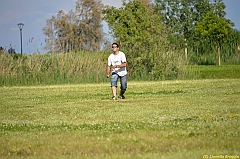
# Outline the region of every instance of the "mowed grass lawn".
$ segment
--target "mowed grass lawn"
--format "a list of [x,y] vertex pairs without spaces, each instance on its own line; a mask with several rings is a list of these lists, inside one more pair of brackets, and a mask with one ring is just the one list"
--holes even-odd
[[111,93],[109,83],[95,84],[63,85],[45,86],[1,87],[0,90],[0,158],[54,158],[58,159],[73,158],[116,158],[120,159],[129,158],[141,158],[192,159],[211,158],[222,155],[240,158],[240,79],[213,79],[211,80],[193,80],[171,81],[143,82],[137,82],[129,81],[128,88],[125,100],[110,101]]

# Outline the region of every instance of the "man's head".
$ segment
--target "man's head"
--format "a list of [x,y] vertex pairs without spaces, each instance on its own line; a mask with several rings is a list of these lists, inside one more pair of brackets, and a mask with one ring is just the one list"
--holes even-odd
[[119,45],[117,43],[113,43],[112,46],[112,48],[119,48]]
[[117,43],[113,43],[112,46],[112,50],[114,53],[118,53],[119,49],[119,45]]

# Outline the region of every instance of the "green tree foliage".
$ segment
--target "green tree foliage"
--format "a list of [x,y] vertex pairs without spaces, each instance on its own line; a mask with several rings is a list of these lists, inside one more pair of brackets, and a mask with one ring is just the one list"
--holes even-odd
[[112,36],[115,37],[120,44],[121,49],[125,51],[127,55],[128,59],[128,67],[129,71],[132,76],[149,76],[151,73],[153,78],[166,78],[164,72],[165,72],[165,68],[169,69],[168,75],[171,76],[173,72],[170,70],[176,71],[174,68],[172,59],[166,59],[171,55],[167,56],[166,53],[168,50],[169,46],[166,39],[169,32],[162,21],[161,15],[155,13],[152,6],[148,1],[133,0],[128,2],[123,2],[123,6],[120,8],[111,7],[107,6],[103,12],[104,14],[104,20],[108,23]]
[[216,9],[214,10],[210,10],[206,15],[202,21],[198,23],[197,24],[195,28],[197,34],[210,39],[210,40],[214,41],[215,45],[217,46],[218,52],[218,61],[219,65],[221,65],[221,61],[220,46],[222,41],[224,37],[230,33],[231,33],[232,29],[231,27],[235,25],[229,20],[225,18],[224,19],[225,13],[223,12],[221,12],[225,7],[224,3],[219,1],[220,2],[216,4]]
[[67,14],[60,10],[55,18],[53,15],[52,18],[47,20],[47,24],[43,29],[43,33],[47,36],[46,41],[46,45],[45,49],[51,52],[67,52],[83,50],[90,51],[94,51],[99,50],[103,41],[102,18],[101,18],[103,6],[102,2],[99,0],[77,0],[76,3],[76,10],[74,11],[70,10]]
[[[228,23],[230,27],[230,30],[232,30],[231,26],[233,26],[231,22],[228,19],[224,18],[226,14],[224,10],[226,6],[221,0],[156,0],[156,5],[155,10],[160,13],[164,15],[164,21],[166,25],[170,28],[173,33],[175,33],[175,36],[171,42],[173,42],[177,45],[181,47],[187,47],[190,51],[191,55],[189,59],[195,62],[200,62],[193,59],[200,59],[199,55],[200,56],[204,55],[205,56],[211,56],[215,52],[216,44],[215,45],[216,40],[209,37],[204,36],[203,34],[199,34],[199,30],[196,32],[196,26],[201,24],[205,20],[209,17],[209,11],[212,11],[215,16],[220,19],[224,23]],[[206,22],[206,23],[210,24],[215,27],[213,20]],[[221,39],[224,41],[230,41],[222,39],[227,38],[227,36],[223,36]],[[231,45],[229,42],[227,45]],[[216,22],[220,23],[219,20]],[[212,30],[214,29],[210,27]],[[224,32],[226,33],[226,29]],[[213,34],[210,35],[213,36]]]
[[[209,38],[212,39],[216,40],[217,42],[224,37],[229,34],[232,30],[232,28],[231,27],[235,25],[231,22],[231,21],[227,19],[220,15],[215,12],[219,10],[213,11],[215,10],[210,10],[210,11],[206,13],[206,15],[203,19],[202,21],[198,22],[195,28],[195,29],[197,33]],[[217,4],[224,6],[224,5],[223,1],[221,4]],[[223,8],[225,7],[221,7],[219,8]]]
[[180,48],[184,48],[185,52],[186,60],[188,57],[188,52],[187,48],[189,48],[189,46],[193,46],[197,44],[196,41],[198,41],[200,37],[195,36],[195,32],[194,27],[197,22],[201,20],[203,15],[209,10],[210,6],[210,5],[207,0],[156,0],[156,2],[155,11],[159,13],[159,14],[163,14],[163,20],[164,22],[174,35],[169,36],[170,43],[174,44],[175,46]]
[[172,32],[179,34],[184,36],[185,39],[191,38],[194,33],[194,25],[195,25],[197,21],[201,20],[203,15],[209,10],[210,6],[210,5],[207,0],[156,0],[156,4],[155,9],[159,13],[164,15],[164,22],[167,26],[171,28]]
[[193,36],[195,32],[194,28],[196,24],[204,19],[209,10],[214,10],[215,14],[219,17],[223,18],[226,14],[224,10],[225,6],[222,0],[156,0],[156,5],[155,10],[156,10],[164,15],[164,21],[167,25],[167,26],[171,28],[174,33],[182,34],[187,39]]

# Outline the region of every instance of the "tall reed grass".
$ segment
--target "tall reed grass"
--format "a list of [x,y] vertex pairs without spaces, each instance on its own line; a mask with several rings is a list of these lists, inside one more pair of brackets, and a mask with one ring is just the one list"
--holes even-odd
[[[22,55],[14,54],[16,55],[2,54],[0,56],[1,63],[0,68],[0,86],[10,86],[33,85],[44,85],[67,84],[92,83],[99,83],[110,82],[106,77],[106,67],[108,55],[112,52],[96,52],[92,53],[88,52],[77,52],[79,53],[55,54],[42,54]],[[227,78],[239,78],[238,74],[240,65],[236,65],[225,68],[216,68],[212,65],[210,73],[208,67],[204,67],[188,65],[186,60],[179,54],[172,53],[165,56],[163,55],[154,61],[156,62],[151,69],[147,69],[141,66],[145,63],[140,62],[132,68],[130,64],[134,59],[135,63],[138,59],[134,58],[135,59],[128,58],[130,54],[129,52],[125,52],[127,57],[128,65],[128,80],[141,81],[161,80],[188,79],[211,78],[224,78],[228,74]]]
[[106,66],[106,58],[108,54],[105,52],[88,53],[86,52],[77,52],[79,53],[61,54],[46,54],[20,55],[13,55],[5,54],[0,56],[1,65],[0,72],[0,86],[7,85],[9,86],[16,85],[53,84],[79,83],[107,82],[105,70]]
[[[63,84],[92,83],[96,83],[107,82],[110,80],[106,78],[106,69],[107,59],[111,52],[96,52],[92,53],[88,52],[77,52],[79,53],[55,54],[43,54],[21,55],[13,55],[5,54],[0,56],[1,65],[0,72],[0,86],[29,85]],[[173,56],[163,56],[166,54],[162,54],[160,58],[155,60],[155,66],[149,70],[145,69],[142,62],[138,63],[131,70],[131,65],[132,61],[136,61],[138,59],[131,59],[131,53],[125,52],[127,57],[128,65],[127,67],[129,75],[128,78],[132,80],[144,81],[151,80],[178,79],[177,78],[184,79],[187,70],[185,65],[181,61],[177,54]],[[148,65],[152,65],[152,61],[148,60]]]

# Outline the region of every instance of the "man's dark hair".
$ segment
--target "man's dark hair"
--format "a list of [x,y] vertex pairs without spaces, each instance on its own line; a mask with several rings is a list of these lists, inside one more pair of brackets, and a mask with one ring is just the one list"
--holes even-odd
[[119,45],[117,43],[113,43],[112,45],[116,45],[118,49]]

